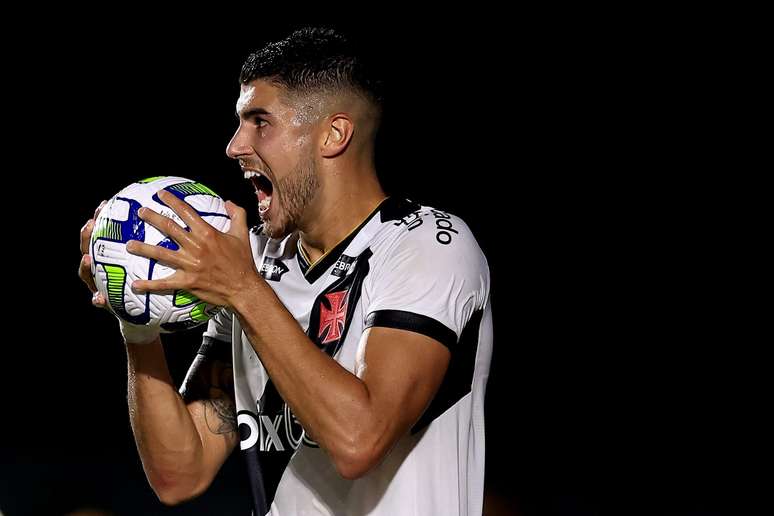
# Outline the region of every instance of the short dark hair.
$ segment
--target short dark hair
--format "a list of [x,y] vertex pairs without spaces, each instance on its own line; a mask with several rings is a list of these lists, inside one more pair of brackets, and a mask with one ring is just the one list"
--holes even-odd
[[284,39],[266,44],[263,48],[252,53],[243,64],[240,76],[240,83],[245,84],[257,79],[264,79],[279,84],[290,92],[304,93],[325,90],[350,90],[363,95],[380,109],[383,101],[383,81],[378,76],[364,55],[358,51],[348,38],[332,29],[315,27],[307,27],[295,31]]

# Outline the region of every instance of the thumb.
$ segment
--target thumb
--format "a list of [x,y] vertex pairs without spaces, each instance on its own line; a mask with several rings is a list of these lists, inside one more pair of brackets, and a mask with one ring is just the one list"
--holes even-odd
[[231,224],[227,233],[240,239],[240,240],[248,241],[248,231],[246,217],[246,211],[241,207],[230,201],[225,201],[225,209],[231,220]]

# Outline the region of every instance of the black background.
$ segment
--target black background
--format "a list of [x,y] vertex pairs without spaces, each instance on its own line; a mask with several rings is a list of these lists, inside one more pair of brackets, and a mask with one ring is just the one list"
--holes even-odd
[[[731,388],[733,367],[726,351],[734,326],[714,275],[717,255],[711,234],[720,223],[707,196],[671,162],[655,162],[654,153],[669,143],[646,113],[657,104],[649,94],[660,81],[626,65],[642,55],[615,50],[621,34],[581,29],[565,18],[561,30],[548,23],[530,28],[528,19],[502,23],[474,18],[448,23],[409,16],[384,24],[329,22],[348,31],[380,60],[390,85],[385,124],[379,140],[378,168],[387,190],[457,214],[468,222],[490,262],[496,343],[487,397],[487,514],[719,514],[738,502],[731,487],[737,476]],[[0,509],[6,514],[63,514],[78,507],[99,507],[120,514],[228,514],[246,507],[246,485],[238,455],[231,458],[211,489],[196,501],[170,510],[159,504],[145,481],[127,420],[125,353],[113,318],[90,307],[90,295],[77,277],[77,232],[99,203],[136,179],[157,175],[193,176],[257,216],[250,187],[223,151],[237,123],[233,115],[241,63],[252,49],[316,18],[291,22],[245,12],[225,25],[141,21],[118,29],[121,12],[101,23],[26,25],[18,39],[5,42],[14,79],[5,112],[15,116],[3,151],[16,214],[6,225],[2,433],[0,464]],[[197,333],[171,337],[166,346],[174,377],[181,378],[199,342]]]

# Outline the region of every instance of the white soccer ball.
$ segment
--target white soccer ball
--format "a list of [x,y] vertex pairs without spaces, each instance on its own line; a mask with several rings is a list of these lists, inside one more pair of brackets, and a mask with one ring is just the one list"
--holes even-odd
[[186,178],[160,176],[146,179],[129,185],[109,200],[96,219],[89,250],[92,259],[91,272],[98,290],[105,298],[111,311],[125,321],[139,325],[158,326],[162,334],[194,327],[204,323],[221,308],[202,301],[186,291],[178,290],[168,294],[134,293],[129,286],[135,280],[161,279],[174,273],[174,269],[150,259],[128,253],[125,245],[131,239],[177,251],[177,244],[150,224],[140,219],[138,213],[139,208],[146,207],[174,220],[182,227],[188,227],[172,210],[160,200],[157,194],[162,189],[172,193],[192,206],[204,220],[223,233],[229,230],[230,222],[223,199],[203,184]]

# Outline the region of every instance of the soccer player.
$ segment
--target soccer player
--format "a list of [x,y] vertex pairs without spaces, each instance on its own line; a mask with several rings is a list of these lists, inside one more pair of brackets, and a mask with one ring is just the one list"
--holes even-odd
[[[128,251],[171,265],[178,270],[167,279],[133,282],[133,290],[146,293],[180,288],[224,309],[209,322],[199,351],[179,392],[171,381],[157,329],[121,323],[129,359],[129,411],[136,442],[150,484],[163,503],[176,504],[204,492],[237,444],[245,458],[253,496],[254,514],[481,515],[484,489],[484,396],[492,349],[490,278],[486,260],[465,222],[450,213],[384,194],[374,167],[374,142],[381,115],[381,86],[342,36],[330,30],[303,29],[252,54],[243,65],[236,109],[240,124],[226,150],[256,193],[261,226],[248,230],[244,209],[227,202],[232,224],[228,233],[220,233],[202,220],[190,206],[164,191],[158,196],[186,222],[188,232],[169,219],[146,208],[140,216],[180,244],[177,251],[130,241]],[[90,220],[82,231],[81,276],[93,291],[86,248],[93,224]],[[93,303],[102,307],[105,300],[95,293]]]

